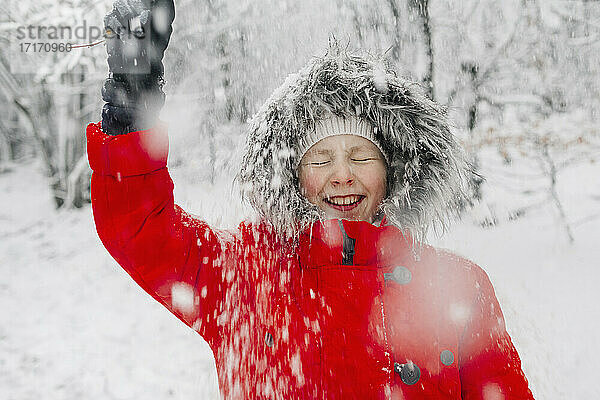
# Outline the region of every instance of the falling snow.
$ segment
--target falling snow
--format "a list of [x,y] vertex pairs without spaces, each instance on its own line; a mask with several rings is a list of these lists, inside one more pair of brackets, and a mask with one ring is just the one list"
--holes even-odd
[[172,285],[171,292],[172,304],[174,309],[181,312],[185,313],[189,313],[193,311],[195,306],[195,291],[193,287],[185,283],[176,283]]
[[[360,99],[409,91],[426,93],[430,86],[436,99],[447,107],[457,133],[484,178],[479,205],[461,212],[462,219],[442,237],[427,236],[430,242],[463,255],[486,268],[491,280],[536,399],[600,398],[600,390],[591,383],[600,367],[597,357],[590,356],[596,345],[598,290],[598,162],[598,26],[599,9],[594,2],[518,1],[437,2],[432,12],[434,65],[431,86],[427,81],[429,67],[420,19],[408,2],[388,2],[400,6],[398,15],[386,4],[308,0],[302,3],[276,2],[194,2],[182,0],[165,62],[167,104],[161,116],[169,125],[169,168],[175,182],[175,201],[214,227],[231,230],[252,212],[231,186],[247,131],[265,135],[274,116],[285,115],[283,130],[297,127],[301,100],[319,102],[302,95],[301,86],[318,75],[295,72],[315,54],[321,54],[332,33],[354,46],[386,52],[401,75],[411,78],[399,92],[384,62],[356,73],[376,88]],[[83,124],[100,118],[100,85],[106,74],[106,56],[101,46],[46,59],[44,65],[17,63],[3,47],[0,58],[11,70],[0,69],[0,97],[5,105],[0,115],[0,260],[5,278],[0,288],[4,312],[0,318],[0,391],[10,398],[162,399],[219,398],[214,356],[207,343],[145,295],[114,262],[96,236],[89,205],[71,207],[73,186],[80,186],[71,161],[83,156]],[[313,335],[293,336],[295,315],[270,308],[269,295],[285,291],[292,279],[287,273],[257,289],[259,313],[240,305],[244,294],[232,283],[261,278],[262,269],[274,268],[271,255],[247,269],[228,269],[226,259],[197,258],[203,269],[219,272],[230,287],[192,286],[181,281],[166,287],[161,294],[172,299],[167,305],[186,317],[193,330],[200,332],[212,319],[221,328],[236,327],[225,355],[225,377],[234,396],[253,391],[269,398],[285,392],[292,382],[275,377],[264,353],[241,354],[237,349],[255,339],[266,343],[269,351],[294,348],[285,358],[298,386],[310,382],[300,349],[315,344]],[[441,192],[420,202],[410,197],[441,176],[459,171],[452,164],[464,160],[426,137],[398,135],[398,147],[410,148],[412,158],[395,171],[407,181],[390,202],[393,208],[424,209],[431,214],[397,223],[425,233],[433,221],[446,221],[446,211],[455,211],[455,193]],[[263,212],[309,213],[311,209],[297,197],[288,202],[295,176],[289,169],[296,156],[294,143],[271,138],[268,144],[258,143],[250,161],[258,167],[250,175],[262,183],[235,181],[246,192],[266,193]],[[24,0],[5,13],[21,25],[35,20],[50,24],[101,21],[111,2],[78,2],[72,7],[55,6],[57,2]],[[121,16],[139,14],[142,25],[150,18],[142,0],[116,0]],[[164,158],[166,136],[140,136],[141,143],[153,158]],[[261,381],[250,388],[236,374],[250,365],[266,369]],[[467,303],[448,304],[448,318],[462,324],[472,316]],[[221,293],[227,306],[195,318],[201,302]],[[311,288],[306,296],[329,317],[337,309]],[[396,128],[436,125],[421,114],[413,119],[400,119]],[[298,322],[314,335],[327,328],[308,316]],[[156,30],[167,31],[166,12],[163,8],[153,15]],[[500,388],[493,383],[484,388],[485,399],[504,399]],[[135,57],[142,50],[137,42],[129,42],[123,52]],[[203,252],[212,238],[207,229],[196,242]],[[367,113],[366,100],[348,107],[356,113]],[[117,170],[115,180],[124,187],[132,178]],[[330,71],[344,71],[343,58],[337,57]],[[125,207],[137,193],[129,193],[115,207]],[[434,155],[440,164],[423,172],[429,165],[425,158]],[[335,244],[339,233],[332,229],[326,242]],[[563,366],[576,366],[577,374],[565,374]],[[55,197],[67,202],[63,208],[55,210]],[[247,126],[255,113],[266,117]],[[246,257],[262,248],[257,245],[247,249]],[[464,177],[451,176],[455,188]],[[496,329],[504,329],[504,320],[498,317]],[[265,239],[254,231],[254,243]],[[23,114],[13,103],[32,112]],[[499,311],[492,304],[484,313]],[[28,67],[33,75],[20,75]]]

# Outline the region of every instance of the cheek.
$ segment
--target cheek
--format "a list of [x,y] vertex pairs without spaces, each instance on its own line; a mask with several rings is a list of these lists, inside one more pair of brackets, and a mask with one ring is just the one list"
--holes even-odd
[[300,173],[299,182],[301,192],[309,201],[313,201],[319,198],[319,194],[323,188],[323,180],[321,176],[313,170],[308,170]]
[[386,194],[386,174],[385,167],[380,167],[368,172],[363,181],[367,187],[370,193],[374,196],[376,201],[382,201]]

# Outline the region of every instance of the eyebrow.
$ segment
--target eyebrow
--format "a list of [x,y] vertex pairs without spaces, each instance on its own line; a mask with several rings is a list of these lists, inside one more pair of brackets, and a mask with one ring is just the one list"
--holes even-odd
[[367,146],[363,145],[359,145],[357,146],[353,146],[347,151],[351,153],[356,151],[357,150],[372,150]]
[[333,153],[332,151],[323,149],[321,150],[313,150],[308,153],[308,154],[315,155],[332,155]]
[[[368,146],[362,145],[356,145],[358,146],[353,146],[346,151],[347,154],[351,154],[357,151],[363,150],[366,151],[374,152],[376,155],[376,151]],[[307,153],[307,154],[314,155],[330,155],[330,156],[334,154],[334,151],[329,150],[325,149],[321,149],[319,150],[313,150]]]

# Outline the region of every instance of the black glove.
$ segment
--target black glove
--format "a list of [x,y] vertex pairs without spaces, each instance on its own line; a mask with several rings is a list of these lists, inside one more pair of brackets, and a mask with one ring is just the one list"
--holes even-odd
[[106,44],[110,76],[104,83],[102,91],[103,100],[106,101],[102,113],[102,129],[106,134],[116,135],[150,128],[155,124],[165,99],[162,87],[164,83],[162,59],[170,38],[175,13],[173,0],[116,0],[112,11],[104,18]]

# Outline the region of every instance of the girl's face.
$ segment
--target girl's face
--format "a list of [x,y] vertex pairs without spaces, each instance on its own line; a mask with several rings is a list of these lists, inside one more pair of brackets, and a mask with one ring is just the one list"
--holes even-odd
[[301,193],[313,204],[317,206],[328,216],[332,218],[373,222],[374,217],[386,193],[386,168],[384,158],[377,146],[367,139],[354,135],[338,135],[325,138],[313,145],[303,157],[299,167],[299,182]]

